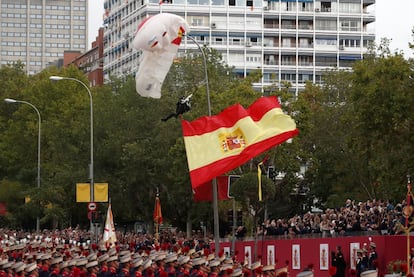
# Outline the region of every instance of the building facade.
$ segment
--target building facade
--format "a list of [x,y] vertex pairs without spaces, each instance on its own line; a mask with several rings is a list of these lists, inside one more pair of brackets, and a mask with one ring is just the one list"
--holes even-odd
[[63,58],[65,50],[79,51],[83,52],[87,51],[88,35],[88,0],[0,0],[0,64],[3,65],[19,61],[23,61],[27,74],[36,74],[48,66]]
[[[258,88],[275,87],[282,87],[285,81],[291,83],[291,90],[296,93],[303,88],[307,80],[320,84],[323,72],[331,68],[350,69],[353,62],[362,59],[364,54],[375,40],[375,34],[371,23],[375,23],[374,5],[376,0],[205,0],[163,0],[163,4],[155,0],[106,0],[104,4],[105,8],[104,23],[105,28],[104,51],[104,78],[108,79],[110,75],[121,76],[137,72],[139,52],[131,48],[131,42],[139,22],[148,16],[163,12],[173,13],[184,17],[191,27],[190,35],[201,45],[207,45],[219,51],[227,64],[234,67],[237,74],[244,77],[254,70],[260,70],[264,77],[254,86]],[[197,44],[185,37],[179,50],[197,49]]]
[[98,35],[92,45],[91,49],[84,53],[80,53],[79,51],[65,51],[64,53],[63,66],[65,67],[70,65],[74,65],[84,72],[87,76],[89,81],[90,86],[99,86],[103,85],[103,37],[104,29],[100,28],[98,31]]

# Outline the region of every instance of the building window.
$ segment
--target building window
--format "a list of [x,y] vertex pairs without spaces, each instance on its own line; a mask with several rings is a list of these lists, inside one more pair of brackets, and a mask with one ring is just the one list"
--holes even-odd
[[328,30],[335,31],[337,28],[337,24],[336,20],[316,20],[315,23],[315,28],[318,30]]
[[337,44],[337,40],[335,39],[316,39],[315,41],[316,45],[321,46],[336,46]]
[[340,25],[341,31],[351,31],[355,32],[356,31],[360,31],[360,21],[352,20],[341,20]]
[[331,12],[331,2],[321,2],[321,12]]

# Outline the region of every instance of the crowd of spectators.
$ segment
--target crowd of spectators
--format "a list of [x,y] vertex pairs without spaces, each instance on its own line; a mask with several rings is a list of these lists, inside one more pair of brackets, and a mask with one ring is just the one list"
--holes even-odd
[[[397,234],[401,232],[398,223],[405,224],[405,218],[402,211],[405,206],[405,201],[394,205],[388,201],[378,200],[369,200],[365,202],[356,202],[348,199],[343,207],[333,208],[329,208],[321,212],[309,212],[289,218],[270,219],[265,221],[262,225],[257,228],[258,235],[271,236],[285,236],[287,237],[313,235],[326,237],[329,236],[341,236],[352,235],[358,232],[372,232],[385,235],[388,234]],[[13,240],[17,241],[22,240],[39,240],[57,243],[84,245],[90,244],[94,237],[89,230],[77,228],[68,228],[59,230],[45,230],[37,234],[21,231],[5,229],[0,229],[0,236],[2,244],[6,241]],[[118,230],[116,233],[119,245],[128,244],[132,242],[137,246],[153,245],[154,241],[154,236],[150,233],[137,233]],[[187,238],[187,233],[179,231],[171,232],[165,231],[160,234],[159,239],[160,243],[164,241],[174,243],[177,241],[212,240],[212,235],[209,233],[205,239],[201,233],[194,232],[191,238]],[[246,232],[243,233],[239,239],[243,239]],[[102,234],[96,239],[100,242]],[[247,229],[243,227],[244,231]]]
[[313,234],[317,234],[324,237],[331,236],[342,236],[355,234],[355,232],[376,232],[383,235],[390,234],[397,234],[401,232],[398,222],[404,225],[405,219],[403,215],[403,209],[406,205],[405,201],[394,206],[390,201],[373,199],[365,202],[358,202],[347,199],[343,207],[333,208],[328,208],[321,212],[310,212],[300,215],[296,215],[290,218],[268,219],[259,228],[258,233],[267,236],[279,236],[283,235],[291,237],[292,236]]
[[[65,229],[59,229],[51,230],[45,229],[37,233],[20,230],[16,230],[4,228],[0,228],[0,254],[6,248],[18,245],[29,245],[35,242],[44,245],[64,245],[72,247],[89,248],[97,248],[103,245],[99,245],[103,238],[103,233],[99,234],[98,237],[89,230],[83,229],[78,227],[74,228],[69,227]],[[166,245],[173,246],[178,244],[182,247],[194,248],[198,250],[206,247],[208,239],[204,240],[198,233],[194,233],[191,238],[187,238],[186,233],[178,231],[173,232],[168,230],[163,231],[157,234],[158,240],[155,235],[149,232],[145,233],[121,230],[115,231],[117,240],[116,247],[122,249],[127,248],[135,251],[152,249],[156,245]]]

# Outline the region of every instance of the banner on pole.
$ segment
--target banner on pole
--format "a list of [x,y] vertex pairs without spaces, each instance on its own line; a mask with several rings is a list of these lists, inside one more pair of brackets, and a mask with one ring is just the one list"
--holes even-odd
[[91,199],[90,190],[90,183],[77,183],[76,186],[76,202],[80,203],[99,202],[108,202],[108,183],[94,183],[94,199]]

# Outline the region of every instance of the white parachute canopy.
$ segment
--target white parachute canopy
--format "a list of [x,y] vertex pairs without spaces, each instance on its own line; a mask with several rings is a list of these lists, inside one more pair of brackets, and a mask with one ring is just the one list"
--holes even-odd
[[135,49],[143,51],[139,65],[139,69],[136,75],[136,92],[144,97],[161,98],[161,88],[164,80],[172,64],[182,39],[183,34],[189,32],[189,26],[183,18],[174,14],[166,13],[162,13],[147,18],[141,22],[136,33],[132,44]]

